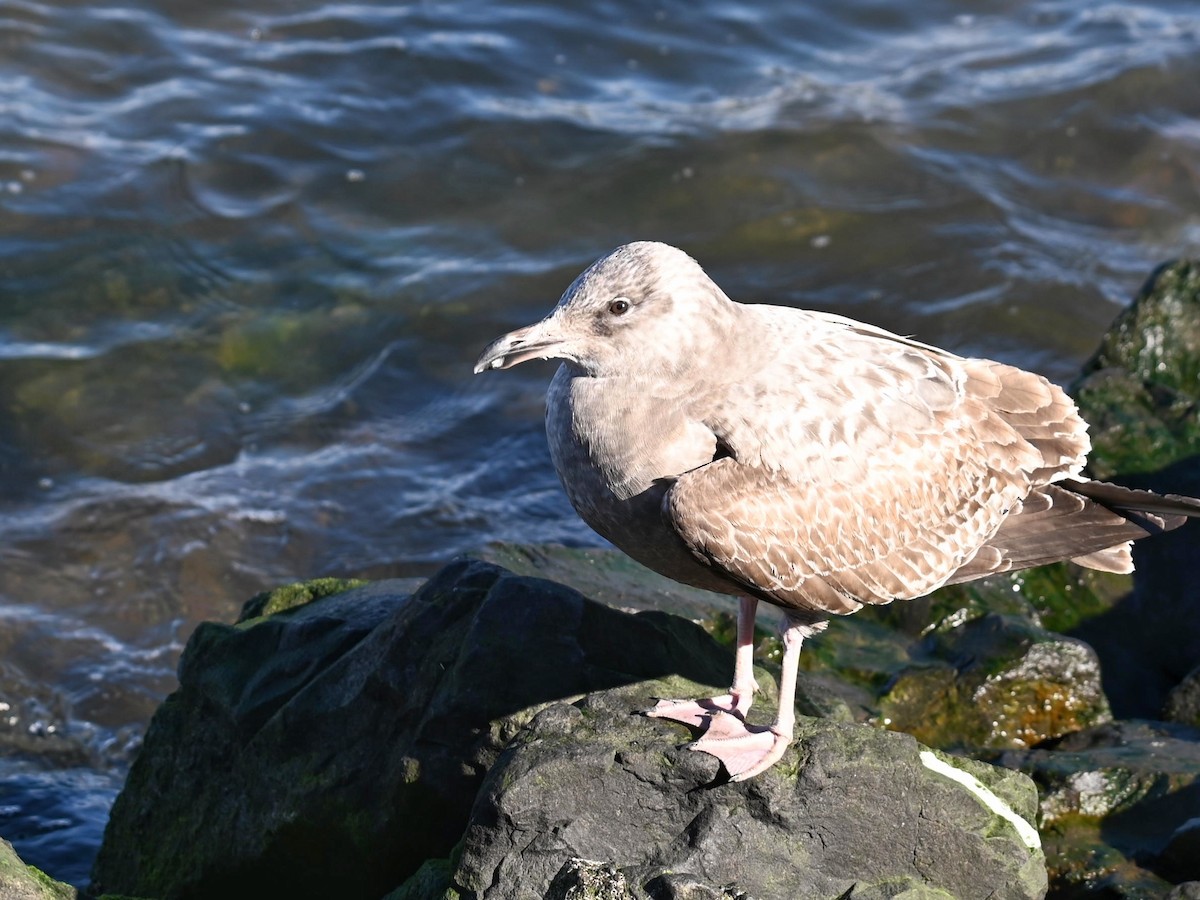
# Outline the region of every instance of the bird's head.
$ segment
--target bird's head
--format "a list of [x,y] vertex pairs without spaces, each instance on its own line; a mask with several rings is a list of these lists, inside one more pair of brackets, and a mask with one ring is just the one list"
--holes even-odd
[[683,368],[704,364],[688,351],[698,338],[720,332],[735,314],[735,306],[687,253],[656,241],[625,244],[595,262],[568,287],[551,313],[539,322],[503,335],[485,348],[475,367],[475,372],[508,368],[532,359],[561,359],[587,374],[597,376],[646,373],[677,374]]

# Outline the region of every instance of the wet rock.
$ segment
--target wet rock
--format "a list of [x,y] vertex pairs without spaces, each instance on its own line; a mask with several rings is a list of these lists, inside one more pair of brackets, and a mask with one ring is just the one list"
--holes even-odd
[[[1055,891],[1075,890],[1080,897],[1085,886],[1093,890],[1102,877],[1129,883],[1151,883],[1164,888],[1171,881],[1181,880],[1166,851],[1179,832],[1200,810],[1200,730],[1165,723],[1128,721],[1111,723],[1066,736],[1046,748],[1004,752],[997,761],[1029,773],[1039,785],[1041,824]],[[1097,892],[1086,896],[1108,896]]]
[[[1159,267],[1130,306],[1116,320],[1072,390],[1088,423],[1094,447],[1089,461],[1089,473],[1134,486],[1200,497],[1200,261],[1180,261]],[[1200,524],[1194,521],[1175,531],[1137,543],[1134,553],[1137,569],[1131,593],[1111,609],[1070,632],[1096,648],[1105,669],[1105,690],[1118,717],[1157,717],[1169,692],[1200,661],[1200,620],[1193,613],[1200,601],[1200,581],[1179,574],[1200,571]]]
[[[587,600],[571,589],[474,561],[449,566],[411,597],[384,582],[334,594],[232,626],[205,624],[193,635],[180,666],[180,689],[159,709],[113,814],[95,867],[93,890],[166,898],[245,894],[405,898],[539,898],[603,882],[618,890],[618,872],[632,897],[890,897],[910,887],[920,896],[1039,897],[1045,890],[1045,865],[1031,826],[1037,795],[1027,777],[977,762],[936,756],[908,736],[823,720],[801,719],[795,746],[785,762],[747,784],[722,784],[716,759],[684,749],[687,728],[631,714],[659,697],[713,692],[728,680],[733,657],[693,623],[657,612],[627,614]],[[773,678],[760,670],[761,718],[772,715]],[[599,861],[586,871],[569,860]]]
[[[113,376],[108,357],[27,366],[28,374],[12,394],[11,405],[20,442],[27,447],[54,448],[52,452],[42,449],[44,470],[51,476],[76,471],[131,482],[157,481],[226,464],[236,458],[241,442],[241,425],[236,394],[212,375],[209,366],[188,367],[177,365],[177,360],[160,358],[163,348],[136,345],[122,351],[128,377],[138,381],[138,404],[129,405],[130,380]],[[118,409],[126,411],[123,415],[112,415]]]
[[1025,747],[1109,720],[1111,716],[1101,685],[1099,664],[1094,652],[1086,644],[1054,634],[1015,616],[988,614],[935,633],[929,641],[930,662],[902,670],[879,701],[880,715],[888,727],[909,733],[931,746],[965,749]]
[[1195,879],[1200,879],[1200,816],[1188,820],[1174,830],[1156,861],[1156,868],[1166,877],[1175,883],[1190,880],[1200,889],[1200,883]]
[[4,900],[75,900],[79,895],[75,888],[51,878],[37,868],[24,864],[10,843],[0,837],[0,897]]

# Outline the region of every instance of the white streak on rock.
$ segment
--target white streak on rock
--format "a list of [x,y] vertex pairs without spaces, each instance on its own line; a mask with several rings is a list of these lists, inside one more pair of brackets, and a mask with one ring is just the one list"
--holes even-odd
[[976,795],[988,809],[1011,822],[1025,845],[1031,849],[1041,849],[1040,836],[1035,828],[995,794],[972,775],[940,759],[929,750],[920,752],[920,760],[927,768],[960,784]]

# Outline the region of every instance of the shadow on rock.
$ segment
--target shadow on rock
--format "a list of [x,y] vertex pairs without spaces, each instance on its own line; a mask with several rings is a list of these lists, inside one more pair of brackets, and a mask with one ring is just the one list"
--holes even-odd
[[[1116,718],[1160,718],[1169,693],[1200,662],[1200,579],[1194,574],[1200,571],[1200,521],[1192,520],[1177,530],[1140,541],[1134,547],[1135,570],[1132,591],[1106,612],[1087,621],[1068,633],[1091,644],[1101,659],[1103,686]],[[1192,456],[1157,472],[1112,479],[1124,486],[1200,497],[1200,456]]]
[[180,688],[159,708],[113,812],[93,874],[93,891],[152,897],[227,897],[257,891],[274,896],[380,896],[412,874],[426,859],[445,857],[458,841],[484,774],[513,735],[547,703],[671,673],[715,687],[725,680],[733,660],[695,624],[656,612],[632,616],[592,603],[571,589],[537,579],[518,577],[483,562],[461,561],[447,567],[409,598],[388,581],[365,586],[275,615],[230,625],[204,624],[192,636],[180,664]]
[[[1038,898],[1047,890],[1045,860],[1033,825],[1038,793],[1026,775],[924,749],[910,736],[842,722],[802,718],[786,759],[750,783],[727,784],[716,759],[681,746],[690,736],[683,726],[630,714],[661,696],[694,696],[720,687],[732,665],[731,653],[688,620],[653,611],[631,614],[595,603],[569,588],[471,560],[454,562],[409,598],[387,581],[292,605],[306,590],[247,608],[249,618],[233,626],[206,624],[193,635],[181,663],[180,688],[159,709],[113,813],[93,874],[92,891],[164,899],[233,896],[502,900],[578,897],[577,885],[608,883],[612,900],[732,896],[882,899],[887,897]],[[775,690],[770,674],[757,670],[765,694]]]

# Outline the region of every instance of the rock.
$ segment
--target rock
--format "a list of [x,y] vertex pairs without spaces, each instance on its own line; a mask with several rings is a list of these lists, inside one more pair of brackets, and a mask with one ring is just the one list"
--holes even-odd
[[[240,448],[242,426],[236,393],[214,376],[207,361],[182,366],[161,347],[135,344],[122,349],[128,378],[119,376],[111,361],[100,357],[79,360],[67,365],[29,367],[30,376],[17,382],[10,405],[26,445],[45,448],[40,462],[51,475],[75,471],[128,482],[157,481],[223,465],[235,459]],[[135,388],[139,402],[130,406],[131,379],[140,379]],[[111,410],[125,408],[126,415],[113,416]]]
[[[93,891],[166,898],[246,894],[354,898],[537,898],[624,886],[632,900],[666,897],[1041,897],[1046,866],[1031,828],[1037,793],[1025,775],[926,751],[909,736],[824,720],[801,719],[793,757],[748,784],[722,784],[716,759],[682,749],[686,728],[633,715],[656,697],[715,691],[727,680],[732,656],[694,624],[656,611],[629,614],[591,602],[569,588],[465,559],[447,567],[411,597],[386,581],[323,597],[319,589],[290,591],[308,602],[229,626],[206,624],[195,632],[180,664],[180,687],[158,711],[114,811],[93,874]],[[764,693],[774,691],[770,674],[758,672]]]
[[[1121,313],[1071,389],[1090,425],[1094,449],[1089,462],[1090,474],[1130,486],[1200,496],[1200,306],[1200,261],[1181,261],[1161,266],[1150,278],[1130,307]],[[1095,647],[1105,670],[1105,690],[1118,717],[1151,717],[1159,714],[1167,694],[1200,661],[1200,620],[1192,613],[1200,601],[1200,582],[1178,574],[1200,570],[1200,524],[1192,521],[1181,529],[1137,543],[1134,554],[1137,570],[1132,593],[1108,611],[1070,632]]]
[[448,887],[452,868],[448,859],[432,859],[426,861],[416,873],[405,881],[402,886],[387,894],[382,900],[459,900],[448,892]]
[[10,843],[0,837],[0,900],[73,900],[80,895],[72,886],[54,880],[38,869],[23,863]]
[[933,633],[927,649],[932,661],[906,668],[898,674],[878,703],[886,727],[909,733],[933,747],[967,749],[1025,747],[1112,719],[1101,685],[1099,664],[1093,649],[1081,642],[1048,632],[1016,616],[987,614]]
[[388,581],[366,586],[234,626],[205,623],[194,632],[179,666],[180,687],[157,711],[111,817],[93,873],[93,890],[155,897],[218,896],[233,888],[299,896],[381,896],[418,870],[427,859],[446,858],[457,843],[483,775],[512,735],[545,703],[677,670],[714,688],[726,679],[733,659],[695,625],[657,612],[630,617],[546,581],[516,577],[481,562],[451,564],[410,598]]
[[1200,809],[1200,730],[1165,723],[1125,721],[1107,724],[1069,735],[1045,748],[1001,753],[997,761],[1030,774],[1039,785],[1042,832],[1046,842],[1051,881],[1058,892],[1087,885],[1094,889],[1101,879],[1166,886],[1168,881],[1197,875],[1175,869],[1172,840],[1184,840],[1180,832]]
[[629,611],[654,609],[695,620],[710,622],[736,608],[735,602],[730,598],[681,584],[649,570],[619,551],[596,548],[571,548],[553,545],[533,546],[494,541],[471,555],[502,567],[516,574],[542,578],[572,587],[592,600]]
[[1200,261],[1185,260],[1161,265],[1148,280],[1130,306],[1118,316],[1071,390],[1087,420],[1094,449],[1089,461],[1089,469],[1095,478],[1157,471],[1200,452],[1200,421],[1195,414],[1200,398]]
[[1200,665],[1187,674],[1182,681],[1171,690],[1165,702],[1162,717],[1168,721],[1200,728]]
[[1200,879],[1200,816],[1188,820],[1175,829],[1157,859],[1155,866],[1159,872],[1173,882]]
[[[755,898],[792,897],[895,896],[901,886],[945,897],[1041,897],[1045,891],[1044,866],[1032,821],[1035,793],[1023,777],[973,761],[934,755],[907,735],[808,718],[799,721],[794,755],[747,783],[721,784],[716,760],[662,743],[662,723],[629,717],[628,710],[645,706],[665,685],[641,683],[593,693],[574,704],[556,704],[540,712],[505,751],[489,773],[475,805],[451,884],[462,896],[490,900],[544,897],[566,857],[605,858],[650,896],[720,897],[730,886]],[[684,872],[693,882],[684,894],[677,879]],[[991,796],[1009,820],[987,808]]]
[[625,877],[612,863],[571,858],[566,861],[552,880],[544,900],[632,900]]

